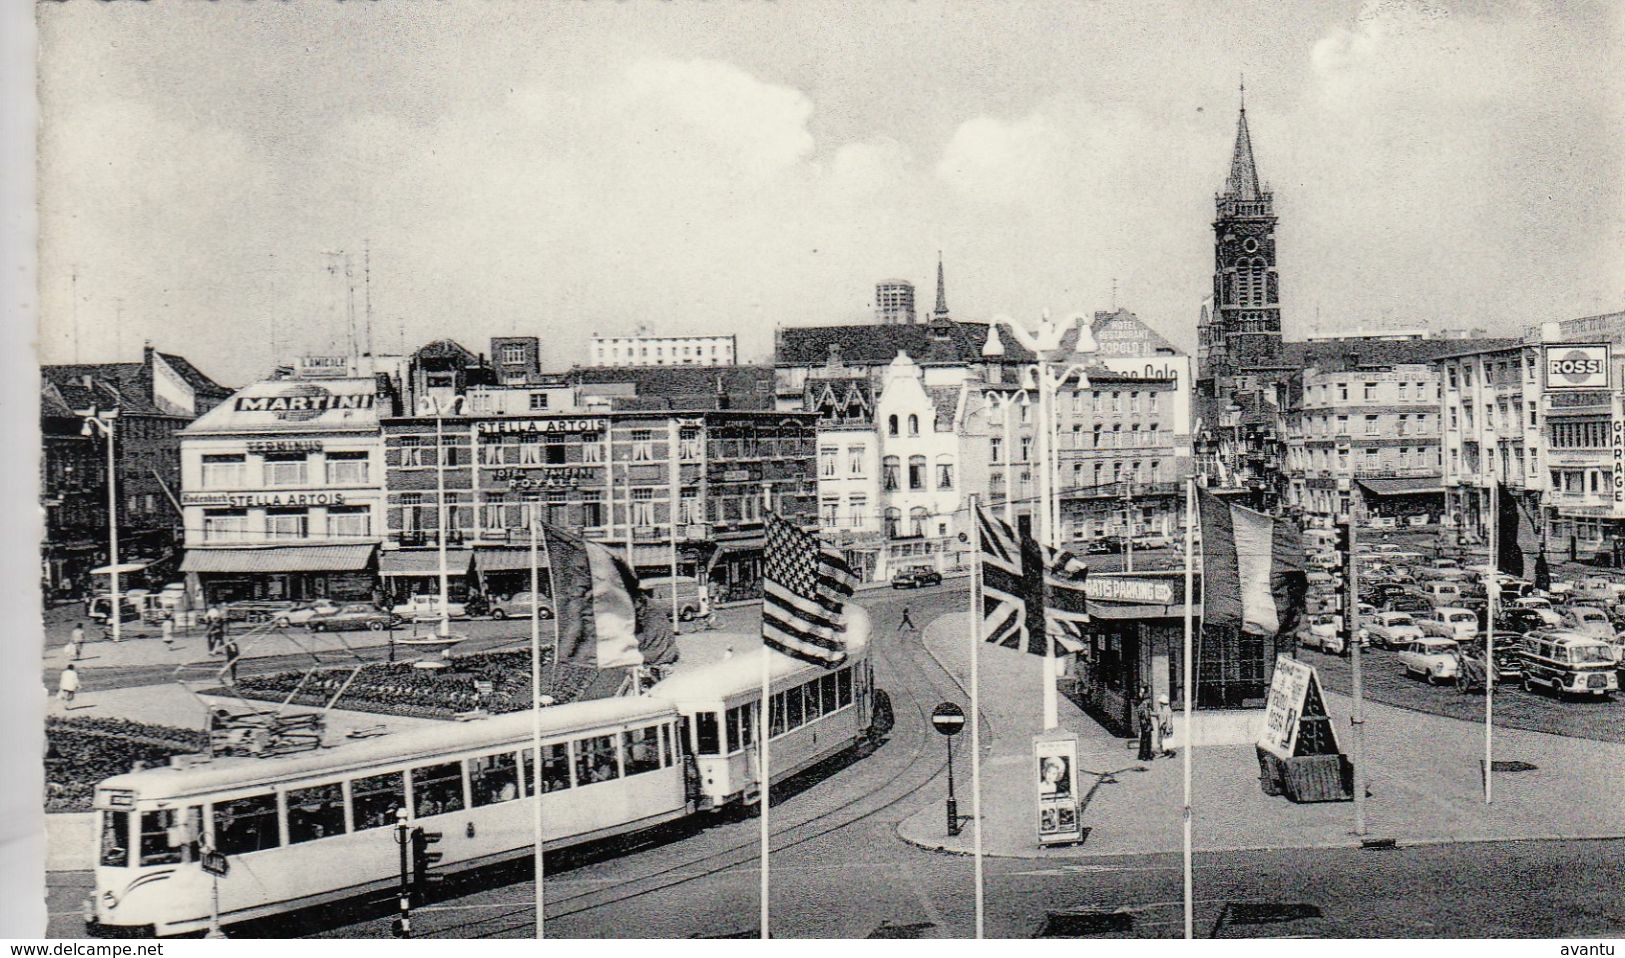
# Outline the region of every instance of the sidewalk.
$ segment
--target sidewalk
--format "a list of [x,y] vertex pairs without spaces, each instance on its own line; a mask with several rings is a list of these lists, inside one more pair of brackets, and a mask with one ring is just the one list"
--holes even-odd
[[[1403,844],[1461,841],[1625,837],[1625,793],[1620,789],[1625,746],[1497,727],[1494,738],[1496,761],[1518,760],[1538,766],[1533,770],[1495,775],[1493,804],[1485,806],[1480,786],[1483,725],[1368,703],[1365,741],[1371,778],[1366,808],[1368,837],[1394,839]],[[1086,841],[1075,847],[1040,849],[1037,845],[1030,736],[1041,726],[1038,664],[1027,654],[983,644],[980,651],[981,703],[994,740],[983,748],[983,851],[990,855],[1031,858],[1072,858],[1180,851],[1182,847],[1182,757],[1141,764],[1127,747],[1062,697],[1061,727],[1076,732]],[[1261,792],[1255,749],[1249,744],[1200,746],[1192,753],[1193,847],[1199,851],[1356,845],[1351,802],[1299,805]],[[969,652],[962,615],[940,617],[927,628],[924,645],[962,685],[967,685]],[[940,803],[931,803],[899,824],[899,836],[916,845],[966,854],[972,850],[973,828],[952,839],[946,837]],[[1350,750],[1347,697],[1327,694],[1345,752]],[[970,811],[968,760],[960,766],[961,810]]]

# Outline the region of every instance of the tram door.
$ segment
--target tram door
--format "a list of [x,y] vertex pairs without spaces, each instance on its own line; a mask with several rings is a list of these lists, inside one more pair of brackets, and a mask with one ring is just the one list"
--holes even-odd
[[680,729],[677,742],[677,748],[683,771],[685,802],[692,808],[697,808],[701,795],[700,787],[701,780],[690,729],[690,721],[688,716],[684,715],[680,717]]

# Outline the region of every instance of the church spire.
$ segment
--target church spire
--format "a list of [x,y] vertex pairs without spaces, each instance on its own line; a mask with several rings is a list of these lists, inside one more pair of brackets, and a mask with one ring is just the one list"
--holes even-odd
[[1247,124],[1245,106],[1245,87],[1243,79],[1241,86],[1241,98],[1236,137],[1229,176],[1226,182],[1226,194],[1232,198],[1246,201],[1259,200],[1261,192]]
[[936,304],[933,312],[933,316],[940,319],[946,319],[950,313],[946,301],[944,270],[941,250],[939,250],[939,260],[937,273]]

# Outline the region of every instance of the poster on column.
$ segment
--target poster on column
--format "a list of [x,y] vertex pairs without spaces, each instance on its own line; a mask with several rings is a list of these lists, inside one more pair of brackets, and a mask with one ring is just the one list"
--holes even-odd
[[1034,743],[1034,775],[1037,788],[1037,811],[1038,839],[1040,846],[1081,842],[1082,832],[1078,806],[1077,742],[1075,736],[1039,736]]

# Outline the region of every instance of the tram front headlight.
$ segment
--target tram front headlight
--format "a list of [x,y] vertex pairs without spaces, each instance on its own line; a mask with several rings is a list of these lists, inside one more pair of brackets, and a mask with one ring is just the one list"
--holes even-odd
[[101,898],[103,906],[108,910],[116,908],[118,901],[117,897],[111,890],[103,891]]

